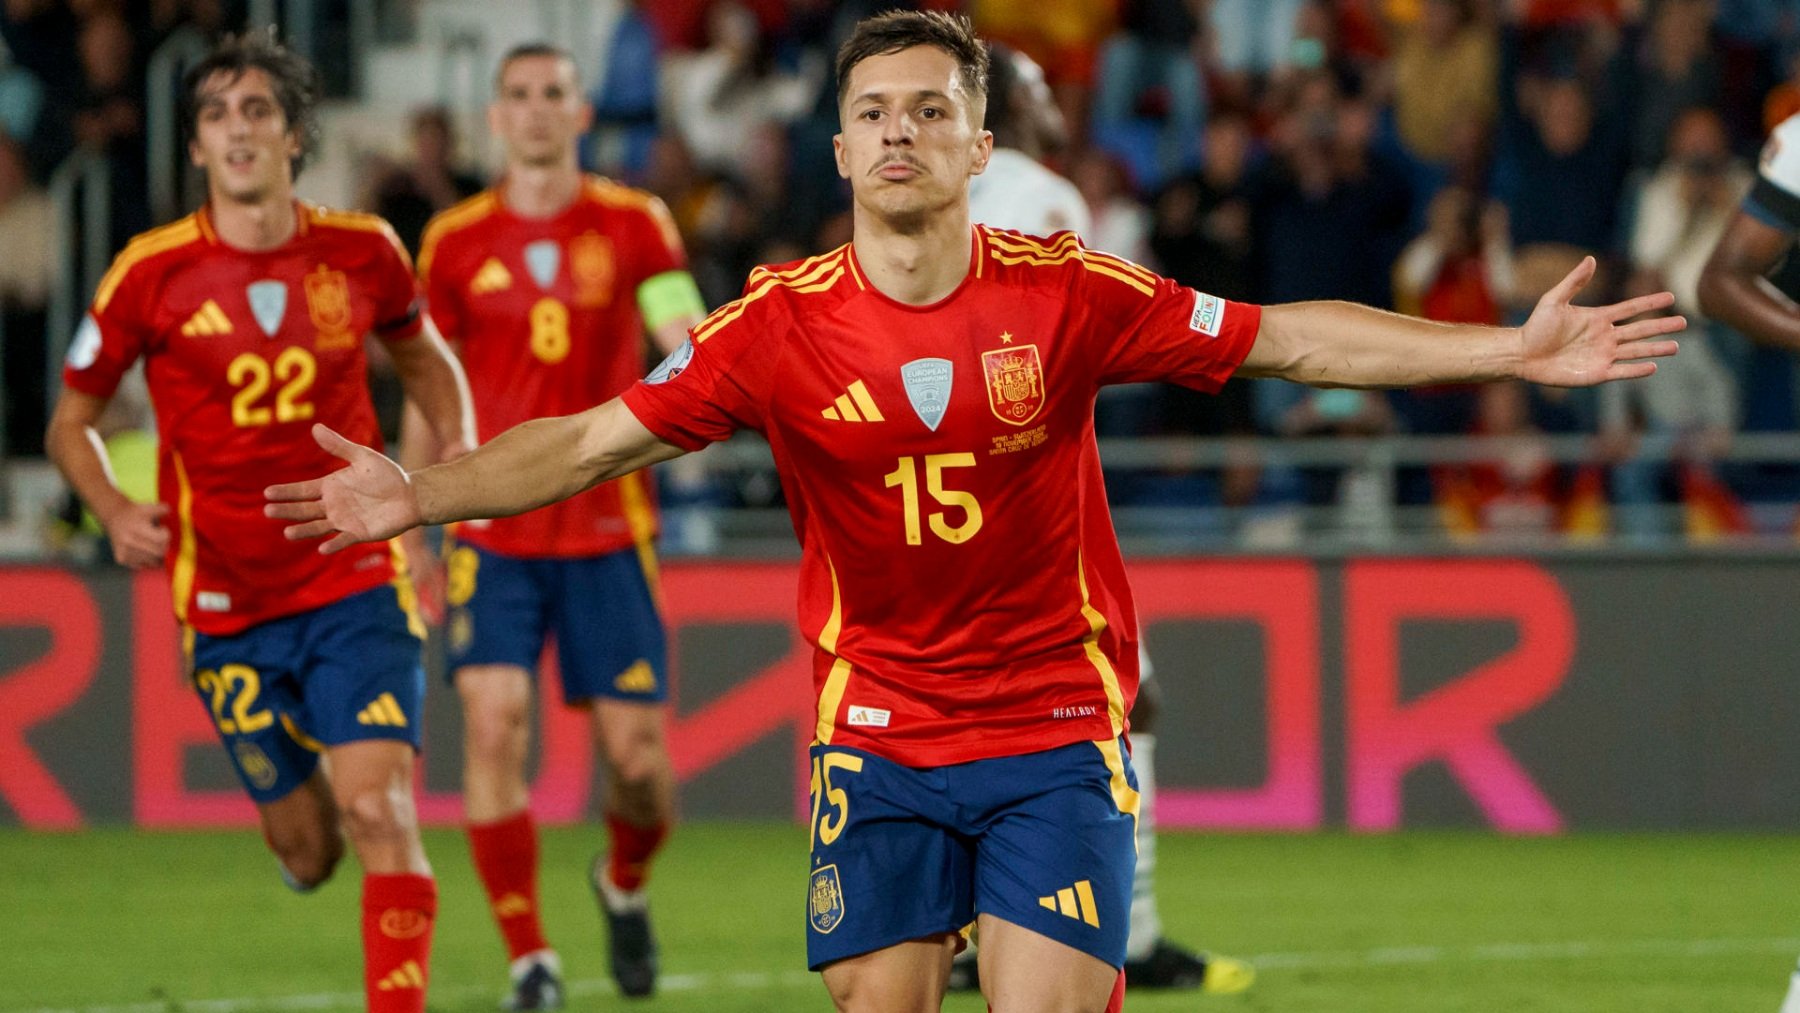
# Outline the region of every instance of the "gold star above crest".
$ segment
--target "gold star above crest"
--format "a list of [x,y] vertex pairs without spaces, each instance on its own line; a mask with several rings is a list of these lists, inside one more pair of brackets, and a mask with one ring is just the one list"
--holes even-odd
[[1013,341],[1013,335],[1009,332],[1004,332],[999,336],[1003,344],[1011,344]]

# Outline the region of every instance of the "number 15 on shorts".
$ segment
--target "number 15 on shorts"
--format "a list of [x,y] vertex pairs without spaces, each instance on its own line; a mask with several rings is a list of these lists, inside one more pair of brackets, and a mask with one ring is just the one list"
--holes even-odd
[[814,846],[831,846],[843,832],[850,818],[848,797],[843,787],[833,787],[833,773],[855,773],[863,770],[864,757],[846,753],[825,753],[812,759],[810,789],[812,802],[811,819]]

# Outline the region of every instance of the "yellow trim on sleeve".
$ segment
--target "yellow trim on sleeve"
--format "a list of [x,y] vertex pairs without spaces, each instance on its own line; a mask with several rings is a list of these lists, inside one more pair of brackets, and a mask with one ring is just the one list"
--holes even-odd
[[132,267],[153,256],[199,241],[203,238],[198,216],[191,214],[171,224],[147,231],[134,238],[117,256],[97,287],[93,305],[96,312],[103,312],[115,294],[118,287]]

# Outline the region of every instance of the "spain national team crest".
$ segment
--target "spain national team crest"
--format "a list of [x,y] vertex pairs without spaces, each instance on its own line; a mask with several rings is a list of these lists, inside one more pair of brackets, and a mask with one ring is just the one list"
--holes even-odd
[[828,934],[841,924],[845,914],[845,906],[837,866],[833,864],[814,870],[811,876],[808,903],[809,922],[814,930],[822,934]]
[[612,241],[608,237],[592,232],[586,232],[571,241],[569,249],[570,273],[574,288],[574,300],[583,306],[598,307],[607,305],[612,301],[615,272],[615,260]]
[[305,276],[305,294],[310,320],[317,331],[324,335],[335,335],[349,333],[352,323],[349,289],[345,274],[322,265]]
[[999,419],[1013,425],[1025,425],[1037,416],[1044,403],[1044,371],[1038,348],[1034,343],[998,349],[982,353],[983,371],[990,408]]
[[275,786],[279,776],[278,770],[265,753],[255,744],[246,740],[239,740],[232,747],[239,766],[248,780],[259,789],[265,791]]

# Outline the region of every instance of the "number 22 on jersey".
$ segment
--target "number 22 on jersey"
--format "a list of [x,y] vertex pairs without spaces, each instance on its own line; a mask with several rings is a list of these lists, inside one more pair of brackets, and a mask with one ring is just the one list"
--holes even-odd
[[[237,390],[232,399],[232,422],[240,428],[267,426],[273,421],[284,422],[309,420],[314,416],[314,405],[305,398],[316,379],[317,363],[312,354],[303,348],[289,346],[279,353],[272,364],[256,352],[243,352],[230,362],[226,370],[226,380]],[[283,384],[276,392],[273,408],[261,402],[274,379]]]

